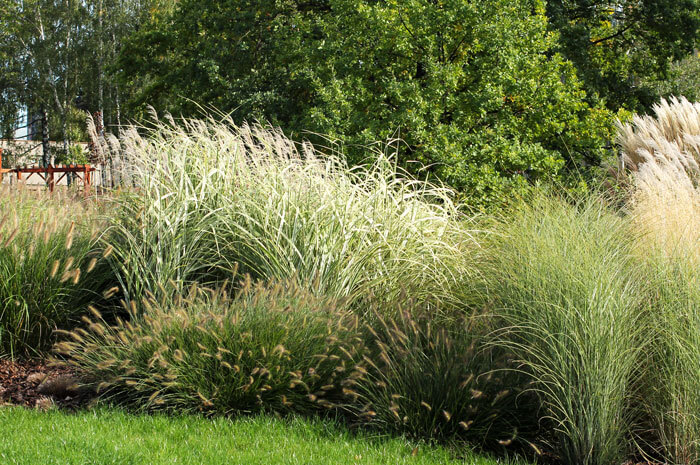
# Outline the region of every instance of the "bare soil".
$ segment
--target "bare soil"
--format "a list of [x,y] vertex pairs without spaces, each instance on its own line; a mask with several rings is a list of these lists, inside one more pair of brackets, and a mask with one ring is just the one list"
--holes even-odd
[[57,406],[63,408],[76,409],[87,405],[93,397],[89,392],[79,386],[78,381],[70,367],[54,365],[42,360],[27,360],[15,361],[0,358],[0,405],[16,405],[34,408],[47,409]]

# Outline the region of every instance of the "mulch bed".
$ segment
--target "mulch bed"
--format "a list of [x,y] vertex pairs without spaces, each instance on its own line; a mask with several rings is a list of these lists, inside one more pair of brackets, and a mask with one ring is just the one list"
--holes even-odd
[[35,408],[48,409],[54,406],[72,409],[83,407],[89,403],[92,397],[85,389],[79,387],[75,375],[69,367],[52,365],[43,360],[34,360],[14,361],[0,358],[0,405],[16,405]]

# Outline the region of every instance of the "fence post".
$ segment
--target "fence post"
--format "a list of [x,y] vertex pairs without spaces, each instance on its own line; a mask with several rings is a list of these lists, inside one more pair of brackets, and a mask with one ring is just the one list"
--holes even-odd
[[47,179],[50,193],[53,193],[54,189],[54,168],[50,163],[47,169]]
[[91,165],[87,164],[82,166],[84,166],[84,194],[87,198],[91,189],[91,173],[90,171]]

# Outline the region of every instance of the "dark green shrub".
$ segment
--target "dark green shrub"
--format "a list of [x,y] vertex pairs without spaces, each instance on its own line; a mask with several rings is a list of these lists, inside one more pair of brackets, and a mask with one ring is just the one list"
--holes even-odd
[[644,84],[648,85],[659,97],[668,98],[672,96],[678,97],[683,96],[692,102],[700,100],[700,53],[693,53],[687,57],[674,63],[670,67],[670,72],[668,78],[661,80],[647,80]]

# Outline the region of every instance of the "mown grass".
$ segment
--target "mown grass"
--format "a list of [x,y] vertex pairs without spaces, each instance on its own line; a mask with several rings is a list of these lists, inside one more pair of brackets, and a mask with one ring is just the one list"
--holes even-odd
[[208,465],[223,464],[269,465],[276,464],[339,464],[391,465],[398,464],[426,465],[451,464],[494,465],[503,461],[462,450],[458,456],[454,451],[397,438],[384,438],[352,434],[331,421],[292,419],[281,420],[263,416],[240,418],[234,421],[223,419],[210,420],[192,416],[177,417],[132,415],[116,410],[101,410],[69,414],[53,411],[43,413],[19,408],[0,408],[0,422],[3,426],[4,437],[0,444],[0,462],[9,465],[147,464],[154,465],[179,463]]

